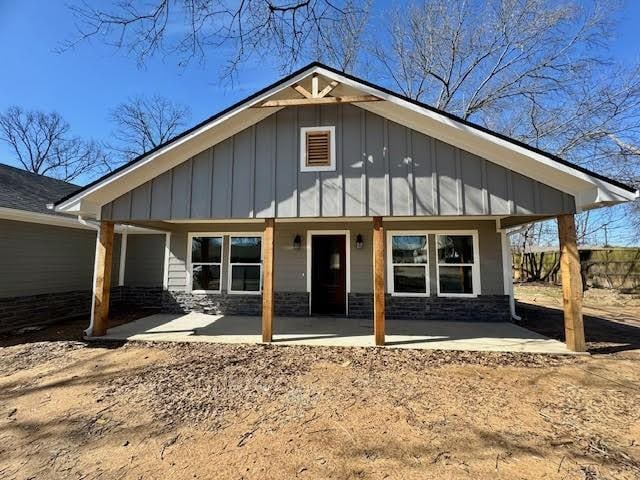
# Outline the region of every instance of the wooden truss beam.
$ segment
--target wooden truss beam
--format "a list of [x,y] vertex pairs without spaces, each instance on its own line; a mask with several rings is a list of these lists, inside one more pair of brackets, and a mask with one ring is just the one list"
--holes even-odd
[[372,95],[355,95],[351,96],[331,97],[307,98],[270,100],[254,106],[257,108],[276,107],[299,106],[305,106],[329,104],[336,104],[381,101],[381,99]]
[[293,85],[291,88],[301,95],[302,98],[273,100],[269,100],[253,106],[259,108],[272,107],[303,106],[329,104],[348,103],[367,102],[380,101],[381,99],[372,95],[350,95],[330,97],[326,96],[335,89],[340,83],[334,80],[330,82],[320,91],[319,78],[316,74],[312,76],[311,92],[303,86],[299,84]]

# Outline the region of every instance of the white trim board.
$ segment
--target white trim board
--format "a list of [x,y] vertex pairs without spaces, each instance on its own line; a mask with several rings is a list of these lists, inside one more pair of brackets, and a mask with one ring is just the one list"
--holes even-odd
[[67,217],[56,215],[52,215],[22,210],[3,207],[0,207],[0,219],[32,223],[37,223],[47,225],[81,229],[88,230],[96,230],[97,226],[79,221],[77,217]]

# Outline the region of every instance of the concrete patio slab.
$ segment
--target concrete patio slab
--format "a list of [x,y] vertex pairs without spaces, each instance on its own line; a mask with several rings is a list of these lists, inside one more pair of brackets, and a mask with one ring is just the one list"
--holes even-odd
[[[511,323],[503,322],[492,322],[387,320],[386,347],[397,348],[535,353],[556,354],[571,354],[564,343],[546,337]],[[192,312],[188,314],[156,314],[112,328],[100,340],[124,340],[227,343],[261,343],[261,317],[243,316],[213,315]],[[353,347],[358,346],[373,346],[373,321],[346,318],[310,317],[277,317],[274,321],[274,343],[279,344]]]

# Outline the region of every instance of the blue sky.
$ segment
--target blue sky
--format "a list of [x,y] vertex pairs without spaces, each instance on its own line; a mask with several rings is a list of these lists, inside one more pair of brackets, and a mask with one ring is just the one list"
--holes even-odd
[[[111,128],[108,117],[111,108],[137,94],[161,94],[189,106],[192,113],[190,122],[194,124],[277,79],[279,75],[277,69],[263,63],[254,68],[244,67],[233,87],[219,82],[218,73],[223,64],[222,58],[210,57],[205,66],[196,63],[180,69],[175,58],[154,58],[143,67],[139,67],[135,59],[95,40],[83,43],[71,51],[56,53],[58,47],[75,32],[74,18],[62,0],[0,0],[0,48],[2,63],[0,78],[0,111],[11,105],[19,105],[25,108],[59,112],[71,125],[74,135],[101,140],[107,139]],[[637,26],[640,21],[640,1],[629,0],[621,17],[614,46],[614,54],[622,60],[640,59],[640,39]],[[5,146],[0,145],[0,162],[13,163]]]
[[[71,124],[72,132],[80,137],[107,140],[110,132],[109,113],[114,106],[138,94],[161,94],[188,106],[192,113],[190,124],[194,124],[279,78],[278,70],[264,61],[253,67],[244,67],[232,88],[219,82],[219,69],[223,67],[223,55],[209,57],[205,65],[195,63],[185,68],[178,68],[176,58],[154,57],[141,69],[135,59],[95,40],[83,43],[71,51],[56,54],[56,49],[75,32],[74,18],[63,0],[0,0],[0,57],[2,64],[0,75],[0,111],[11,105],[18,105],[24,108],[58,112]],[[640,1],[628,0],[624,5],[614,37],[612,52],[620,61],[634,61],[640,59]],[[9,150],[0,143],[0,163],[14,163]],[[91,178],[81,178],[75,181],[82,184]]]

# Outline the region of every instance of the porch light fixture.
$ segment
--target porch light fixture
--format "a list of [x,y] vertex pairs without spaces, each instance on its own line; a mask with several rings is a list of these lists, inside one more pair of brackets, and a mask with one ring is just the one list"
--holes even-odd
[[356,236],[356,240],[355,245],[357,249],[362,249],[364,245],[363,240],[363,238],[361,234],[359,234]]
[[301,241],[301,236],[298,234],[295,235],[293,242],[293,247],[295,250],[299,250],[301,247],[302,239]]

